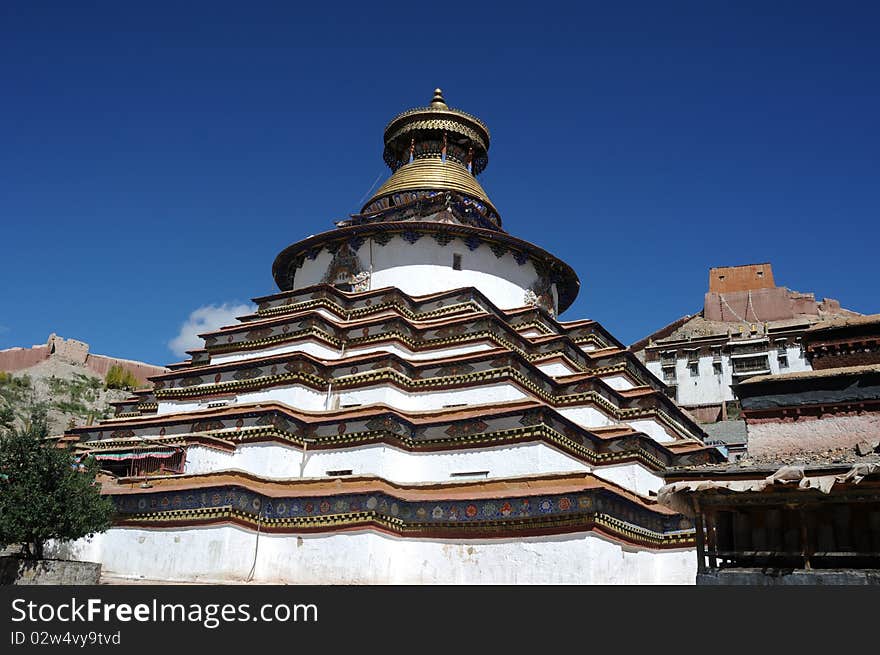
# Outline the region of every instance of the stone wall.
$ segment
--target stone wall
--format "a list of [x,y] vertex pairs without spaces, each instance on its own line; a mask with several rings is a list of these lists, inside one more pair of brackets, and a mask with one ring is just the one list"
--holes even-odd
[[65,339],[52,333],[49,338],[47,344],[49,350],[49,354],[74,364],[85,364],[89,355],[89,346],[87,343],[73,339]]
[[29,348],[20,348],[18,347],[4,350],[0,350],[0,371],[11,372],[15,372],[32,367],[49,358],[49,347],[46,345],[40,345]]
[[89,353],[89,344],[73,339],[65,339],[54,334],[49,335],[46,345],[36,345],[30,348],[13,348],[0,351],[0,371],[11,372],[24,371],[52,357],[56,357],[70,363],[83,366],[103,379],[112,366],[117,365],[131,372],[137,380],[139,385],[147,385],[149,377],[162,373],[168,370],[163,367],[135,361]]
[[64,560],[31,560],[12,556],[0,557],[0,584],[5,585],[97,585],[100,579],[101,563]]
[[148,383],[148,378],[161,373],[166,372],[167,368],[134,361],[100,355],[94,355],[90,354],[85,362],[86,368],[100,376],[105,377],[112,366],[117,365],[131,372],[137,380],[140,386]]
[[807,416],[748,420],[748,451],[751,456],[768,456],[791,453],[814,452],[854,447],[861,442],[875,438],[880,432],[880,412],[861,411],[822,417]]
[[697,574],[696,585],[748,585],[771,586],[828,585],[880,585],[880,570],[831,569],[825,570],[818,569],[808,570],[776,571],[772,572],[761,569],[743,568],[733,568],[729,569],[710,571]]
[[783,286],[770,289],[757,289],[722,293],[709,291],[704,297],[704,317],[710,321],[733,322],[746,321],[756,323],[770,321],[790,319],[800,315],[818,315],[819,307],[813,295],[793,292]]

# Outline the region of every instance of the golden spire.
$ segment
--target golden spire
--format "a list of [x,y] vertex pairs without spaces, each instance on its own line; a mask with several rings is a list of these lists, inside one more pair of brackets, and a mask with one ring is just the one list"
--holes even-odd
[[499,229],[501,222],[496,209],[476,179],[488,164],[489,130],[481,120],[467,113],[447,106],[441,88],[436,88],[429,105],[408,110],[393,118],[386,127],[384,135],[385,146],[383,158],[394,173],[365,204],[360,213],[372,213],[392,206],[405,204],[432,192],[445,191],[460,195],[475,202],[478,212]]
[[442,89],[436,88],[434,91],[434,95],[430,106],[442,109],[449,109],[443,98]]

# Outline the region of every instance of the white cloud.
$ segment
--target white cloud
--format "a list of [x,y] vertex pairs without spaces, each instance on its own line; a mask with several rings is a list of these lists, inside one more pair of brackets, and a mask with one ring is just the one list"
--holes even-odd
[[204,347],[204,341],[196,335],[214,330],[224,326],[237,324],[236,317],[254,312],[256,308],[250,304],[242,304],[224,303],[220,305],[208,305],[200,307],[192,312],[186,321],[182,324],[178,335],[167,344],[174,354],[182,358],[186,357],[186,351]]

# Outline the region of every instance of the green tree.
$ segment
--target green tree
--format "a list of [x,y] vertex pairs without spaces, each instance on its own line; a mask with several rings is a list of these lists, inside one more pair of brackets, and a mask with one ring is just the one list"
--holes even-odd
[[138,384],[137,379],[131,371],[119,365],[112,365],[105,376],[105,386],[109,389],[127,389],[132,390],[136,388]]
[[44,439],[49,436],[50,431],[47,407],[45,403],[33,403],[27,407],[28,417],[25,423],[25,432],[32,432],[37,439]]
[[0,428],[11,429],[15,420],[15,413],[12,407],[7,405],[0,406]]
[[117,389],[121,388],[122,376],[122,368],[117,365],[112,365],[105,376],[105,386],[109,389]]
[[123,376],[123,384],[126,389],[130,390],[134,390],[138,386],[138,382],[135,376],[130,370],[126,369]]
[[78,464],[72,451],[57,447],[54,441],[45,441],[38,428],[32,424],[21,430],[12,430],[0,437],[0,546],[5,547],[11,544],[21,544],[27,557],[39,559],[43,557],[45,543],[49,540],[68,541],[102,532],[110,527],[115,507],[110,499],[100,495],[96,475],[98,471],[97,463],[92,457]]

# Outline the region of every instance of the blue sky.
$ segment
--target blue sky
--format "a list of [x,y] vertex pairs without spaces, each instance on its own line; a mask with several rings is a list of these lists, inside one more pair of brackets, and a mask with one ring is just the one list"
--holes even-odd
[[701,306],[710,266],[772,261],[777,284],[839,299],[845,307],[864,312],[880,312],[876,273],[880,222],[880,43],[876,35],[880,5],[864,2],[527,3],[325,3],[319,10],[291,2],[61,3],[9,0],[0,4],[0,209],[4,279],[0,292],[0,348],[43,343],[50,332],[89,341],[92,351],[160,363],[177,360],[169,345],[185,323],[211,319],[205,306],[234,306],[275,290],[270,263],[281,249],[355,211],[377,176],[387,174],[381,159],[383,126],[398,111],[428,102],[433,88],[441,85],[450,104],[480,116],[492,130],[489,168],[480,178],[512,234],[533,241],[571,264],[582,278],[582,293],[563,319],[595,318],[627,344]]

